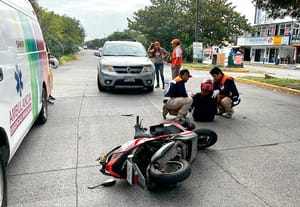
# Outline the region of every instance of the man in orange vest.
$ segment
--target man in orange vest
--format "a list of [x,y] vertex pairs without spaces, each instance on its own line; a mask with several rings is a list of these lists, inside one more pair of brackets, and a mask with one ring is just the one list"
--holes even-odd
[[171,42],[173,48],[171,64],[172,78],[172,79],[176,78],[179,74],[180,69],[182,64],[182,60],[183,54],[182,49],[180,45],[180,41],[177,39],[173,39]]
[[239,94],[233,78],[223,73],[221,69],[219,67],[215,67],[211,69],[210,73],[212,76],[214,80],[214,91],[212,97],[216,98],[218,107],[218,114],[220,115],[225,113],[224,117],[228,118],[231,118],[234,112],[233,107],[232,109],[233,104],[233,100],[234,101],[239,98]]

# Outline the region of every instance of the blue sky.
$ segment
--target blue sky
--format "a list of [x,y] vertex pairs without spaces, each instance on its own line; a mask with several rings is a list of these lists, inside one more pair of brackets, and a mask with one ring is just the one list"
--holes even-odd
[[[66,14],[68,16],[73,17],[79,20],[85,29],[86,33],[86,40],[89,40],[97,38],[102,38],[116,31],[121,31],[127,28],[127,17],[131,18],[133,13],[134,12],[145,7],[146,6],[151,4],[149,0],[110,0],[112,1],[104,0],[38,0],[39,5],[45,8],[58,14],[62,15]],[[240,13],[246,16],[246,17],[252,24],[254,17],[254,7],[250,0],[227,0],[232,3],[236,6],[236,10]]]

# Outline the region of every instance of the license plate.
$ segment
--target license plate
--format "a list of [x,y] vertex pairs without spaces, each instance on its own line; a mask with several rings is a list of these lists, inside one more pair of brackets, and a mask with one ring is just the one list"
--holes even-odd
[[133,166],[132,161],[131,163],[128,159],[127,162],[127,172],[126,170],[127,176],[127,180],[130,185],[133,185]]
[[135,78],[133,77],[124,77],[124,82],[135,82]]

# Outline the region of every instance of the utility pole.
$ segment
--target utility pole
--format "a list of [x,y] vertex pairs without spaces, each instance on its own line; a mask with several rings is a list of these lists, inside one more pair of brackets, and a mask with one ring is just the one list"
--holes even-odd
[[198,32],[198,25],[199,17],[198,19],[199,13],[199,0],[196,0],[196,12],[195,27],[195,42],[198,42],[199,41]]

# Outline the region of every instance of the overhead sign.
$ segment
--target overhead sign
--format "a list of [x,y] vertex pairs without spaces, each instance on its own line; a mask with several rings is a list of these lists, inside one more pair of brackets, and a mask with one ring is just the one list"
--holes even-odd
[[238,45],[241,46],[246,46],[265,45],[273,45],[277,46],[282,45],[289,45],[289,36],[273,36],[271,37],[260,37],[242,38],[238,38]]

